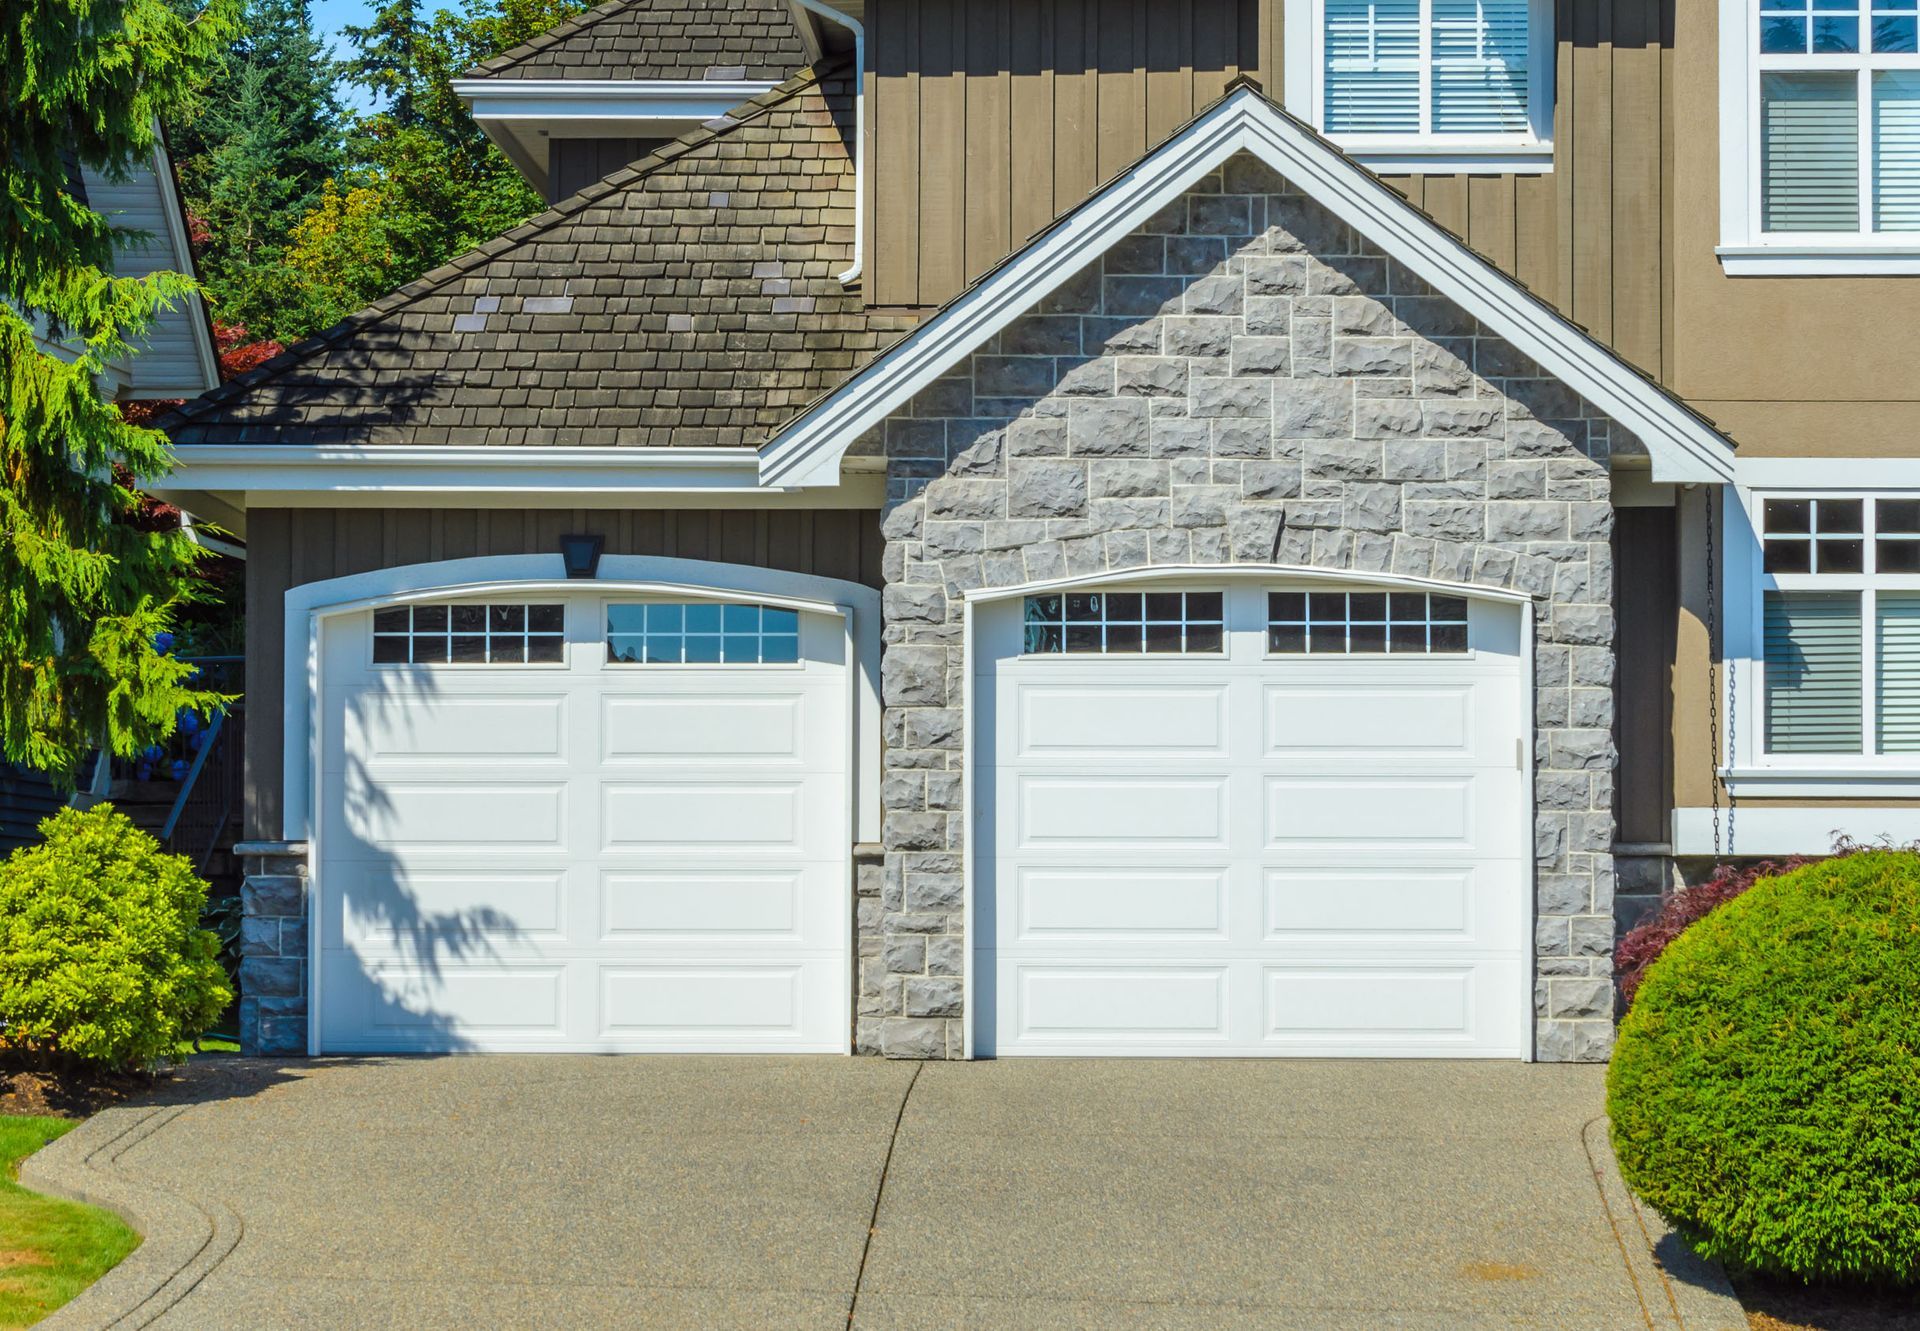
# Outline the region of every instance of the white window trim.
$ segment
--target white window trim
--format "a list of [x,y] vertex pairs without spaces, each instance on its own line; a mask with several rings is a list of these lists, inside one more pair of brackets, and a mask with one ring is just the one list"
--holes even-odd
[[[1826,55],[1815,57],[1767,55],[1759,53],[1758,6],[1754,0],[1719,0],[1721,242],[1715,251],[1729,276],[1850,275],[1920,275],[1920,233],[1766,233],[1761,227],[1761,126],[1758,112],[1761,72],[1771,69],[1831,68],[1834,72],[1872,68],[1920,68],[1920,55]],[[1858,108],[1863,178],[1870,174],[1872,111],[1870,100]],[[1872,201],[1864,188],[1861,199],[1863,227],[1871,214]]]
[[[1385,174],[1546,174],[1552,172],[1555,57],[1553,0],[1529,0],[1529,133],[1493,136],[1441,135],[1351,135],[1327,137],[1348,155],[1374,171]],[[1324,0],[1299,0],[1285,7],[1284,101],[1289,112],[1317,129],[1322,127],[1323,69]],[[1430,62],[1423,61],[1422,99],[1425,103]],[[1421,25],[1423,54],[1430,37],[1430,24]]]
[[[1737,501],[1724,505],[1718,535],[1726,552],[1724,604],[1726,635],[1722,683],[1733,687],[1734,702],[1729,711],[1730,733],[1720,772],[1733,798],[1920,798],[1920,754],[1872,753],[1876,735],[1876,624],[1862,606],[1862,754],[1769,754],[1764,749],[1766,687],[1764,597],[1769,590],[1920,591],[1920,575],[1776,575],[1764,573],[1761,540],[1763,503],[1770,498],[1920,498],[1920,487],[1903,490],[1888,480],[1920,478],[1890,476],[1884,459],[1776,459],[1742,480],[1765,480],[1761,485],[1743,484],[1730,491]],[[1873,518],[1869,502],[1863,521],[1870,544]],[[1877,472],[1877,483],[1865,479]]]

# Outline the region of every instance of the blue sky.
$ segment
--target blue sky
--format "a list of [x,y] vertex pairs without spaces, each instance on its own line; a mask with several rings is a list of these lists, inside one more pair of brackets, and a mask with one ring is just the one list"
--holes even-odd
[[[351,53],[340,33],[345,26],[365,24],[374,6],[367,0],[313,0],[312,12],[316,28],[330,44],[337,59]],[[345,84],[338,90],[344,104],[365,110],[370,104],[369,95],[361,88]],[[452,9],[457,6],[444,0],[424,0],[423,9],[426,15],[444,9]]]

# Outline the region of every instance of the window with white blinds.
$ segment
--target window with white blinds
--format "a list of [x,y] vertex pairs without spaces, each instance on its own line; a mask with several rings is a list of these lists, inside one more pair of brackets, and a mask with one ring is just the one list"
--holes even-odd
[[1551,13],[1539,0],[1319,0],[1319,126],[1332,136],[1494,142],[1541,139],[1543,91],[1535,82],[1541,36],[1550,35]]
[[1834,243],[1893,236],[1920,237],[1920,0],[1750,0],[1758,7],[1751,62],[1755,77],[1760,232],[1766,236],[1803,236]]
[[1863,495],[1766,495],[1759,504],[1762,569],[1769,583],[1761,594],[1764,752],[1769,755],[1848,756],[1920,754],[1920,497],[1901,494]]
[[1772,592],[1765,597],[1766,742],[1769,753],[1861,753],[1863,719],[1860,597],[1858,593]]

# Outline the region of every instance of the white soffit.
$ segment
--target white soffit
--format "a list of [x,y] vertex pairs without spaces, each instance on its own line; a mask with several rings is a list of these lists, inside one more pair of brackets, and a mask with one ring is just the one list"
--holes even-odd
[[761,449],[761,482],[780,486],[837,484],[844,449],[961,359],[1034,306],[1203,176],[1242,151],[1256,156],[1365,237],[1637,436],[1647,448],[1657,482],[1728,481],[1733,473],[1733,446],[1715,428],[1391,191],[1388,187],[1253,89],[1242,86],[1115,180],[796,420]]

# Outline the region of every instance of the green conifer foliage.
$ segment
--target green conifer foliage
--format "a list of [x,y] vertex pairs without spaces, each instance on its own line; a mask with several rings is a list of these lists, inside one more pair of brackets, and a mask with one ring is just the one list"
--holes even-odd
[[80,163],[113,178],[151,161],[158,118],[182,106],[234,29],[227,0],[186,18],[160,0],[0,0],[0,754],[61,776],[98,742],[128,756],[170,732],[180,708],[213,706],[219,699],[193,687],[190,668],[155,650],[177,607],[194,593],[197,549],[179,532],[148,532],[123,521],[140,503],[135,487],[167,475],[172,459],[164,435],[128,423],[101,389],[106,371],[163,309],[192,290],[190,278],[167,272],[136,280],[112,275],[113,253],[128,237],[87,206],[78,182]]

